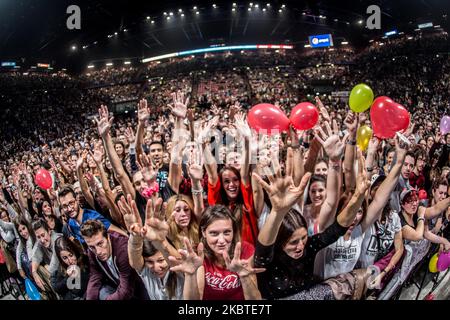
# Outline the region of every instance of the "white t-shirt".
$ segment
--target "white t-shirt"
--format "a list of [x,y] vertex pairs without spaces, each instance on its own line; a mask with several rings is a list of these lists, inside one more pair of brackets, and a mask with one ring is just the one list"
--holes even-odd
[[[169,300],[168,292],[166,288],[168,279],[171,272],[167,272],[162,280],[152,273],[150,269],[144,266],[144,267],[140,274],[139,274],[147,290],[150,300]],[[176,273],[176,284],[175,295],[171,300],[183,300],[183,295],[184,277],[182,274]]]
[[108,268],[109,266],[110,271],[114,277],[118,280],[119,280],[119,276],[118,271],[114,265],[113,256],[111,255],[106,262],[107,262]]
[[[366,268],[374,264],[376,261],[377,256],[381,257],[386,255],[389,251],[393,244],[396,233],[401,231],[401,223],[397,211],[391,211],[390,215],[386,219],[385,223],[383,224],[377,221],[366,230],[362,246],[362,250],[360,258],[360,264],[361,268]],[[377,229],[378,231],[378,240],[377,237]]]
[[347,273],[353,270],[359,258],[361,251],[361,247],[364,235],[360,224],[353,229],[349,240],[344,240],[344,236],[342,236],[334,243],[323,249],[317,254],[315,262],[314,274],[322,279],[326,279],[337,276],[337,275]]

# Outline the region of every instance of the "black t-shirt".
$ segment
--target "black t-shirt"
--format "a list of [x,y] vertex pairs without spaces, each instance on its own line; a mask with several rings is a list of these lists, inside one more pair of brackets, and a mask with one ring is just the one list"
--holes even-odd
[[315,257],[320,250],[337,241],[340,237],[344,235],[348,228],[340,226],[337,220],[322,233],[309,237],[302,257],[298,259],[294,259],[289,256],[282,250],[275,250],[275,244],[268,246],[264,246],[258,240],[256,243],[254,259],[256,267],[261,267],[266,268],[265,272],[257,274],[258,282],[258,286],[264,299],[276,299],[295,294],[312,286],[321,281],[313,275]]

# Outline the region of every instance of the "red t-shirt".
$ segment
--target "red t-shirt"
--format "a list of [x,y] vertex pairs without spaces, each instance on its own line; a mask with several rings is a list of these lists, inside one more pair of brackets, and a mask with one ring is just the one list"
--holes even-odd
[[[241,237],[242,241],[246,241],[254,246],[258,235],[257,219],[254,207],[253,197],[251,185],[245,186],[241,180],[240,185],[240,189],[244,203],[245,210],[242,210],[242,218]],[[221,186],[220,179],[218,179],[215,186],[211,185],[208,181],[208,202],[210,206],[223,203],[220,192]],[[229,209],[233,212],[236,206],[237,205],[233,203],[229,205]]]
[[[205,271],[205,282],[203,294],[203,300],[245,300],[242,286],[238,274],[211,263],[206,257],[203,264]],[[250,244],[246,242],[242,242],[241,251],[241,259],[249,259],[254,253],[254,247]]]

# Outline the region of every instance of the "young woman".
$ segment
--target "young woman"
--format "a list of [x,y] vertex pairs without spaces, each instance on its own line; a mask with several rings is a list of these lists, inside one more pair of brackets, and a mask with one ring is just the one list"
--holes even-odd
[[167,203],[166,216],[167,223],[169,224],[169,232],[168,236],[175,248],[180,249],[184,248],[184,237],[187,237],[193,246],[196,247],[199,242],[199,231],[197,217],[194,213],[194,205],[190,197],[181,194],[170,197]]
[[405,240],[405,253],[400,270],[394,274],[392,278],[380,294],[378,298],[381,300],[390,299],[397,290],[398,286],[402,284],[419,261],[423,259],[429,250],[430,242],[443,245],[445,251],[450,250],[450,242],[446,239],[436,235],[429,230],[425,217],[431,215],[435,212],[441,212],[448,209],[450,205],[450,197],[440,201],[432,207],[427,208],[419,206],[419,199],[415,189],[405,189],[400,195],[400,200],[402,211],[400,215],[400,219],[402,227],[402,236]]
[[31,265],[31,261],[35,243],[36,245],[36,237],[32,228],[29,222],[23,217],[17,217],[14,221],[14,226],[17,231],[19,236],[19,240],[18,245],[16,251],[16,261],[18,270],[23,279],[28,278],[32,279]]
[[[248,126],[242,117],[238,117],[236,123],[236,128],[242,131],[242,135],[244,142],[243,154],[241,158],[243,161],[240,166],[240,170],[230,166],[225,166],[217,173],[217,164],[212,154],[209,146],[205,146],[204,158],[205,167],[208,174],[208,201],[209,205],[223,204],[233,213],[236,218],[239,228],[242,240],[254,244],[258,233],[257,222],[257,217],[254,208],[253,197],[249,173],[249,160],[250,162],[249,141],[250,137],[246,129]],[[204,135],[200,134],[201,138]]]
[[151,199],[147,202],[145,223],[143,224],[135,202],[128,194],[127,201],[122,199],[119,204],[127,229],[130,233],[128,244],[128,252],[130,264],[140,276],[144,283],[151,300],[183,300],[183,287],[184,279],[183,275],[169,270],[169,263],[168,259],[169,255],[173,255],[178,258],[180,257],[176,250],[167,240],[167,236],[169,229],[169,225],[164,220],[164,212],[161,213],[161,209],[162,199]]
[[65,300],[84,300],[89,278],[89,264],[88,257],[84,254],[83,249],[79,244],[64,237],[60,237],[55,242],[55,253],[61,267],[53,272],[51,275],[51,284],[55,291]]
[[[182,256],[182,263],[171,268],[172,271],[183,272],[185,277],[184,290],[184,300],[229,300],[260,299],[260,294],[257,288],[255,273],[262,272],[264,269],[255,269],[251,266],[254,250],[253,246],[246,242],[239,242],[240,231],[235,216],[224,205],[216,205],[206,209],[200,222],[201,242],[198,246],[198,256],[194,251],[188,240],[185,239],[186,250],[179,251]],[[168,257],[172,262],[176,263],[176,257]]]
[[[255,255],[255,266],[264,267],[267,271],[258,275],[258,283],[263,297],[267,299],[282,298],[308,290],[319,282],[313,275],[314,261],[317,253],[322,249],[333,243],[346,232],[353,222],[358,210],[361,206],[366,191],[368,187],[368,182],[365,175],[358,175],[355,193],[349,203],[332,224],[320,233],[313,236],[308,236],[306,221],[300,213],[291,208],[302,195],[310,178],[310,173],[305,174],[299,185],[295,186],[292,176],[293,168],[292,159],[289,155],[292,151],[288,149],[288,157],[286,167],[286,176],[283,177],[279,168],[274,176],[269,177],[270,184],[265,183],[258,175],[257,177],[264,189],[268,192],[272,206],[272,210],[258,237]],[[316,287],[313,295],[321,299],[332,296],[331,287],[327,286]]]

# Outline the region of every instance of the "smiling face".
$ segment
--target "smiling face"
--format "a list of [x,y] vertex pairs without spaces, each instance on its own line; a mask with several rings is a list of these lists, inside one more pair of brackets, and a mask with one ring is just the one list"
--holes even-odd
[[309,192],[309,196],[313,205],[316,206],[320,206],[322,205],[326,198],[326,190],[325,185],[323,182],[319,181],[314,181],[310,186]]
[[73,265],[77,265],[77,259],[75,254],[69,251],[63,250],[61,250],[60,255],[61,260],[63,261],[66,266],[67,267]]
[[118,155],[120,156],[123,155],[124,151],[124,149],[122,145],[120,144],[115,144],[114,147],[117,154]]
[[44,214],[44,215],[48,215],[52,214],[52,208],[50,204],[46,201],[44,201],[42,206],[42,210]]
[[422,156],[419,156],[416,162],[416,167],[419,173],[422,172],[424,168],[425,162]]
[[322,175],[326,176],[327,175],[328,167],[326,163],[322,161],[318,163],[315,166],[314,170],[314,174],[318,175]]
[[173,217],[176,224],[181,228],[186,228],[188,227],[191,220],[191,211],[187,203],[183,201],[177,201],[175,204],[172,214]]
[[132,178],[134,187],[135,187],[136,191],[138,191],[142,196],[143,191],[147,188],[148,188],[148,184],[145,181],[141,172],[139,171],[137,171],[133,176]]
[[46,248],[50,248],[51,242],[51,240],[50,233],[42,227],[35,230],[36,237],[39,242],[42,246]]
[[163,279],[169,269],[169,266],[161,252],[158,251],[158,252],[153,255],[149,257],[144,257],[144,260],[145,266],[149,268],[152,273],[160,279]]
[[227,196],[230,201],[233,201],[238,197],[240,184],[239,178],[233,171],[229,170],[224,170],[222,177],[223,187]]
[[233,237],[233,230],[232,223],[231,219],[218,219],[208,225],[204,231],[202,231],[203,236],[206,240],[207,244],[217,257],[222,258],[223,252],[228,251],[232,243]]
[[76,219],[80,211],[78,199],[74,198],[73,194],[69,192],[69,193],[59,198],[60,204],[60,205],[62,212],[66,214],[69,218]]
[[29,236],[29,232],[27,226],[23,225],[19,225],[19,226],[18,230],[19,234],[23,239],[28,240]]
[[295,230],[292,235],[287,242],[283,247],[283,251],[290,257],[294,259],[298,259],[302,257],[304,253],[304,249],[307,243],[308,239],[307,232],[306,228],[302,227],[300,228]]

